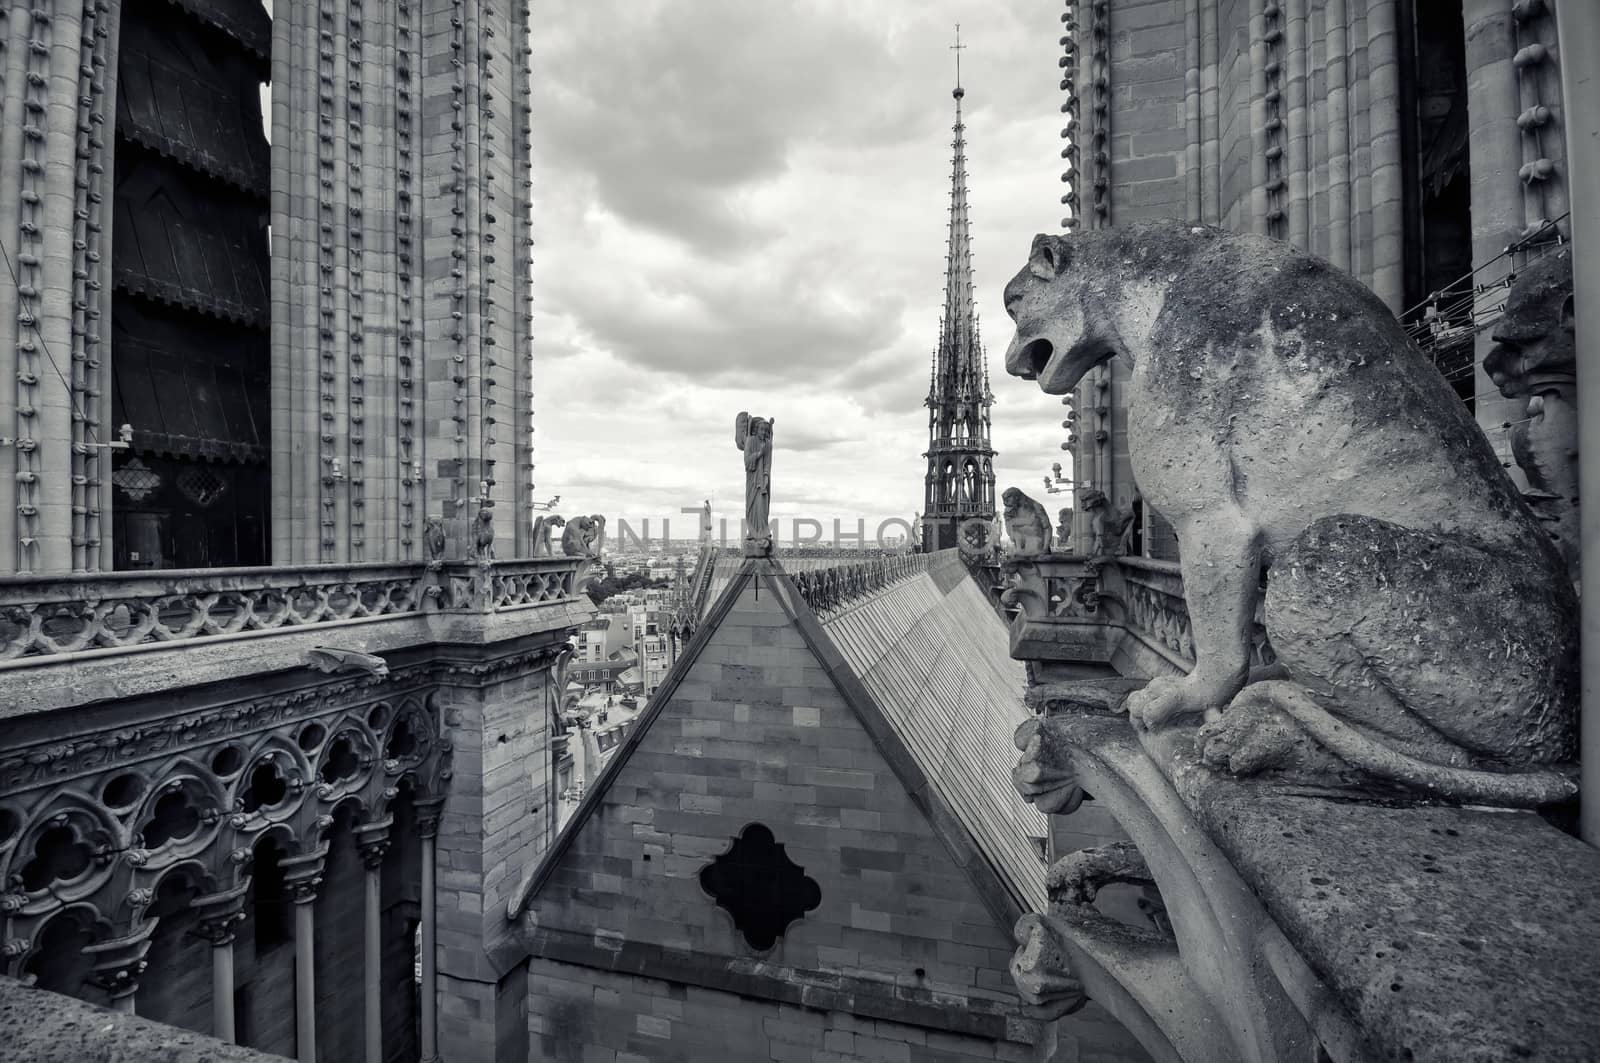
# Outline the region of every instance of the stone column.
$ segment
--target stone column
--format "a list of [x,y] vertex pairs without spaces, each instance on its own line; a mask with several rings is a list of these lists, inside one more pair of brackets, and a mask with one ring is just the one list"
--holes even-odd
[[[1522,190],[1518,173],[1522,157],[1521,133],[1516,120],[1519,113],[1519,88],[1513,59],[1516,49],[1512,5],[1498,0],[1465,0],[1463,13],[1466,51],[1471,212],[1474,268],[1481,270],[1474,278],[1476,285],[1488,286],[1504,279],[1514,266],[1510,256],[1501,257],[1503,250],[1520,236],[1524,224]],[[1477,337],[1475,355],[1475,415],[1505,468],[1521,490],[1528,486],[1511,455],[1509,436],[1500,426],[1521,418],[1524,400],[1504,398],[1480,367],[1493,342],[1487,330]],[[1478,297],[1477,311],[1486,312],[1504,296],[1503,290],[1493,289]]]
[[315,990],[314,977],[314,903],[321,880],[326,846],[317,852],[286,858],[282,863],[285,873],[285,882],[294,901],[296,1058],[301,1063],[315,1063],[316,1051]]
[[392,821],[387,819],[379,823],[366,824],[356,828],[358,846],[365,869],[364,882],[364,992],[365,1056],[367,1063],[382,1063],[381,896],[381,869],[389,846],[388,831]]
[[1329,0],[1326,13],[1327,39],[1327,97],[1328,111],[1327,140],[1329,215],[1329,259],[1334,266],[1347,271],[1351,270],[1351,202],[1348,75],[1349,54],[1346,0]]
[[1304,252],[1310,250],[1310,215],[1309,182],[1314,153],[1308,127],[1307,81],[1310,76],[1307,33],[1308,14],[1306,0],[1288,0],[1286,6],[1284,51],[1286,55],[1287,136],[1289,147],[1286,159],[1288,231],[1289,241]]
[[296,1059],[301,1063],[315,1063],[314,926],[314,908],[315,890],[310,887],[296,891],[294,925],[295,949],[295,1002],[297,1049]]
[[233,999],[235,985],[234,954],[235,928],[245,917],[243,906],[250,885],[245,881],[232,889],[221,893],[195,898],[191,905],[199,914],[199,931],[212,945],[212,1009],[213,1023],[212,1036],[232,1044],[237,1036]]
[[1402,75],[1398,46],[1397,7],[1395,0],[1369,0],[1367,18],[1370,100],[1372,269],[1368,284],[1396,315],[1404,311],[1404,259],[1403,178],[1401,152],[1400,79]]
[[421,927],[421,976],[420,997],[421,1063],[435,1063],[438,1059],[437,1015],[438,991],[437,960],[437,895],[435,863],[437,857],[436,844],[443,799],[433,799],[417,804],[416,823],[421,840],[421,880],[420,889]]
[[[1600,292],[1600,196],[1595,196],[1595,181],[1600,178],[1600,84],[1588,63],[1562,63],[1573,236],[1576,327],[1578,408],[1591,414],[1579,419],[1579,497],[1589,503],[1580,510],[1582,552],[1588,559],[1582,566],[1582,706],[1580,756],[1582,774],[1580,835],[1592,845],[1600,845],[1600,559],[1600,506],[1591,501],[1600,498],[1600,408],[1600,298],[1591,293]],[[1600,54],[1600,8],[1588,0],[1562,0],[1557,5],[1557,21],[1562,55],[1591,57]]]
[[1203,194],[1201,221],[1218,226],[1222,223],[1219,112],[1220,101],[1218,55],[1220,42],[1218,1],[1207,0],[1201,5],[1200,52],[1201,161]]
[[1186,199],[1185,203],[1186,219],[1193,222],[1202,221],[1203,179],[1200,160],[1202,147],[1201,120],[1202,46],[1199,7],[1199,0],[1186,0],[1184,10],[1185,68],[1185,91],[1184,98],[1186,141],[1184,159]]
[[1252,232],[1268,234],[1268,161],[1269,135],[1267,131],[1267,79],[1268,47],[1265,38],[1266,0],[1251,0],[1247,24],[1248,29],[1250,72],[1248,117],[1250,124],[1250,188],[1248,204]]

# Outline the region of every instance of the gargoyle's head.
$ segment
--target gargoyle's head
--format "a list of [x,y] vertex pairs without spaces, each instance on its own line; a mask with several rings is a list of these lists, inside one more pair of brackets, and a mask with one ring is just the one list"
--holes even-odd
[[1014,516],[1018,511],[1024,496],[1020,490],[1013,487],[1005,490],[1002,494],[1002,501],[1006,516]]
[[1576,371],[1576,355],[1572,261],[1568,252],[1559,252],[1543,258],[1519,274],[1508,295],[1502,315],[1492,334],[1494,344],[1484,361],[1484,370],[1505,396],[1512,397],[1538,390],[1539,384],[1552,378],[1572,378]]
[[1087,371],[1117,354],[1116,337],[1089,292],[1092,271],[1073,265],[1073,240],[1041,233],[1034,240],[1027,265],[1007,284],[1004,292],[1005,308],[1018,328],[1006,355],[1006,371],[1012,375],[1038,381],[1041,390],[1049,394],[1069,393]]

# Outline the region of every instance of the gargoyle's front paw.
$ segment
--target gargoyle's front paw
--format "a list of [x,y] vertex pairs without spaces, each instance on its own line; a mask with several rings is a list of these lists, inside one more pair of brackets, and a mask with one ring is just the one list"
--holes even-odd
[[1211,767],[1237,775],[1252,775],[1268,769],[1289,767],[1295,758],[1295,742],[1291,723],[1277,710],[1256,702],[1242,704],[1236,703],[1218,717],[1203,724],[1196,733],[1196,748],[1202,762]]
[[1069,814],[1077,810],[1085,796],[1072,763],[1068,744],[1055,735],[1048,719],[1033,719],[1022,724],[1015,733],[1014,742],[1024,755],[1012,772],[1014,785],[1021,796],[1046,814]]
[[1211,680],[1197,673],[1182,677],[1163,676],[1153,679],[1143,688],[1129,696],[1126,705],[1131,719],[1139,726],[1153,730],[1179,717],[1201,714],[1224,705],[1237,690],[1237,684]]
[[1011,962],[1011,973],[1020,995],[1037,1018],[1054,1020],[1078,1011],[1087,1003],[1088,997],[1081,982],[1071,970],[1061,931],[1048,917],[1028,913],[1018,921],[1014,933],[1019,946]]

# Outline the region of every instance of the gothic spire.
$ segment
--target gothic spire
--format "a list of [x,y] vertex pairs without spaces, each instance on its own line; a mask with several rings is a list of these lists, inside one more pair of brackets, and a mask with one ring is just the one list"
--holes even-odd
[[928,470],[925,478],[924,549],[935,550],[973,544],[973,527],[987,527],[995,512],[994,451],[990,443],[990,393],[986,359],[980,341],[975,301],[967,185],[965,128],[961,108],[965,93],[960,81],[959,56],[961,45],[957,26],[957,76],[954,90],[955,114],[945,292],[928,398],[929,426]]
[[955,104],[952,174],[947,245],[945,295],[939,342],[934,363],[934,379],[929,402],[962,398],[988,402],[989,392],[985,360],[980,343],[973,282],[971,239],[967,189],[965,129],[961,107],[965,92],[960,83],[959,52],[967,46],[960,44],[958,25],[956,42],[957,82],[952,94]]

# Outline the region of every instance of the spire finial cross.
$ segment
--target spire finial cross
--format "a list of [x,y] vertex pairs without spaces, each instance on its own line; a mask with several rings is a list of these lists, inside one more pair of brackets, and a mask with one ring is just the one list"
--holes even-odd
[[968,46],[960,44],[960,23],[955,23],[955,37],[956,43],[949,49],[956,53],[955,57],[956,61],[956,87],[961,88],[960,67],[960,57],[959,52],[966,49]]

